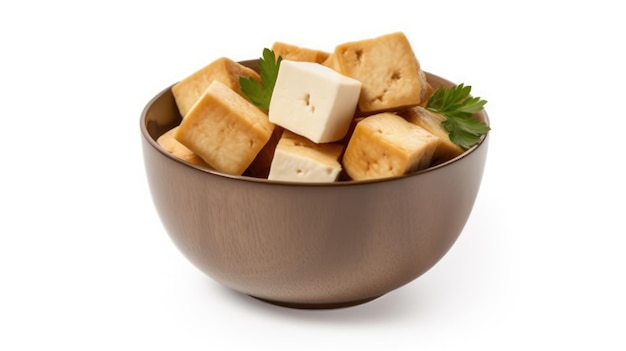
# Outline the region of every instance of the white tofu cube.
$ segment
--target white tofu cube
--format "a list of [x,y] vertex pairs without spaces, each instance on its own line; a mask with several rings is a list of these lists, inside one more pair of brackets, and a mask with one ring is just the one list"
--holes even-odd
[[316,63],[282,60],[269,108],[269,120],[273,123],[279,125],[316,143],[324,143],[338,141],[346,135],[355,112],[361,90],[361,82],[343,75],[329,68]]
[[338,160],[344,146],[338,143],[332,143],[316,144],[305,138],[289,131],[285,129],[276,147],[268,178],[270,180],[277,180],[299,182],[334,182],[338,177],[342,169],[341,165]]

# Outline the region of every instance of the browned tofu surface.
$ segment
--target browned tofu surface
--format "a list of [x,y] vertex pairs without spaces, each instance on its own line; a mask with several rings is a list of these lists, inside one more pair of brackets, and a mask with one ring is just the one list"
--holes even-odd
[[361,81],[363,85],[358,107],[359,111],[364,114],[371,114],[384,111],[396,111],[405,108],[420,105],[428,85],[425,76],[405,34],[397,32],[370,39],[345,43],[337,46],[329,58],[323,64],[343,74]]
[[272,134],[274,127],[265,113],[224,84],[214,80],[183,120],[175,136],[177,140],[201,157],[206,162],[218,171],[235,175],[240,175],[248,168],[262,148],[266,145]]
[[446,117],[442,115],[418,106],[407,110],[400,113],[400,115],[410,122],[423,128],[439,138],[439,144],[433,156],[432,166],[449,160],[463,153],[464,149],[451,141],[448,133],[441,124],[441,122],[445,121]]
[[168,152],[182,160],[183,160],[202,167],[208,167],[208,165],[197,155],[192,151],[176,140],[174,136],[177,131],[178,127],[174,127],[165,133],[157,139],[157,143],[162,147]]
[[391,113],[380,113],[363,119],[357,124],[343,156],[343,165],[349,177],[355,180],[374,179],[397,176],[427,168],[430,164],[435,150],[439,142],[438,138],[422,128],[407,121],[398,115]]
[[172,87],[172,91],[181,116],[185,117],[192,107],[212,82],[213,80],[217,80],[224,84],[236,92],[241,95],[241,91],[239,81],[239,76],[248,77],[252,77],[260,81],[259,73],[228,58],[223,57],[216,60],[177,83]]
[[320,63],[324,62],[330,54],[324,51],[307,48],[300,47],[295,45],[282,42],[274,42],[272,49],[275,53],[277,58],[279,56],[287,60]]

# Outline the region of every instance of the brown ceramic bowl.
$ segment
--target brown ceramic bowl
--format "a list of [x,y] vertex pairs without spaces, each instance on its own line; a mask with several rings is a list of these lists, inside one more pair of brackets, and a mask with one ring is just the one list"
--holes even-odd
[[[448,251],[461,233],[473,207],[480,186],[488,148],[488,135],[478,144],[455,159],[420,172],[390,179],[338,182],[324,185],[280,182],[242,176],[234,176],[200,168],[171,156],[155,142],[159,136],[179,123],[181,119],[169,87],[149,101],[142,114],[140,123],[146,172],[155,206],[165,228],[180,251],[199,269],[220,283],[239,292],[279,305],[302,308],[328,308],[348,306],[366,302],[411,282],[435,265]],[[453,84],[435,75],[426,74],[433,87]],[[256,61],[244,61],[247,66],[258,68]],[[478,117],[488,122],[487,113],[481,112]]]

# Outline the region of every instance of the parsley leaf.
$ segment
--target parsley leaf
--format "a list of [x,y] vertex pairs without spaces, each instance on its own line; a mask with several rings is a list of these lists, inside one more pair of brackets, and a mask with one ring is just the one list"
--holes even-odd
[[276,58],[275,54],[272,50],[265,48],[263,51],[263,57],[259,59],[261,83],[250,77],[240,77],[239,81],[242,91],[253,104],[267,111],[269,107],[270,102],[278,74],[280,63],[282,61],[282,57]]
[[477,143],[480,139],[482,135],[488,132],[490,128],[487,124],[472,117],[474,113],[481,111],[487,102],[486,100],[482,100],[478,97],[470,97],[471,86],[466,86],[462,83],[458,85],[447,89],[442,87],[438,88],[429,99],[426,106],[426,109],[443,115],[447,118],[441,123],[443,127],[448,133],[451,141],[460,146],[467,149]]

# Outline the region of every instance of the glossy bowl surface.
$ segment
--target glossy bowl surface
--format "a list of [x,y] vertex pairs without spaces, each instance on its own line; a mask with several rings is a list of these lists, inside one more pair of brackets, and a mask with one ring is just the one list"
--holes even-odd
[[[471,212],[480,186],[488,148],[488,134],[478,144],[455,159],[420,172],[385,180],[336,182],[329,184],[309,184],[278,182],[242,176],[234,176],[200,168],[171,156],[156,143],[157,138],[181,121],[169,86],[153,98],[143,110],[140,121],[145,168],[154,204],[167,232],[177,247],[192,264],[209,276],[227,287],[271,303],[298,308],[330,308],[354,305],[371,300],[411,282],[435,265],[448,251],[461,233]],[[453,83],[427,72],[428,81],[435,87]],[[243,61],[250,67],[257,67],[256,61]],[[487,114],[483,111],[477,116],[488,122]]]

